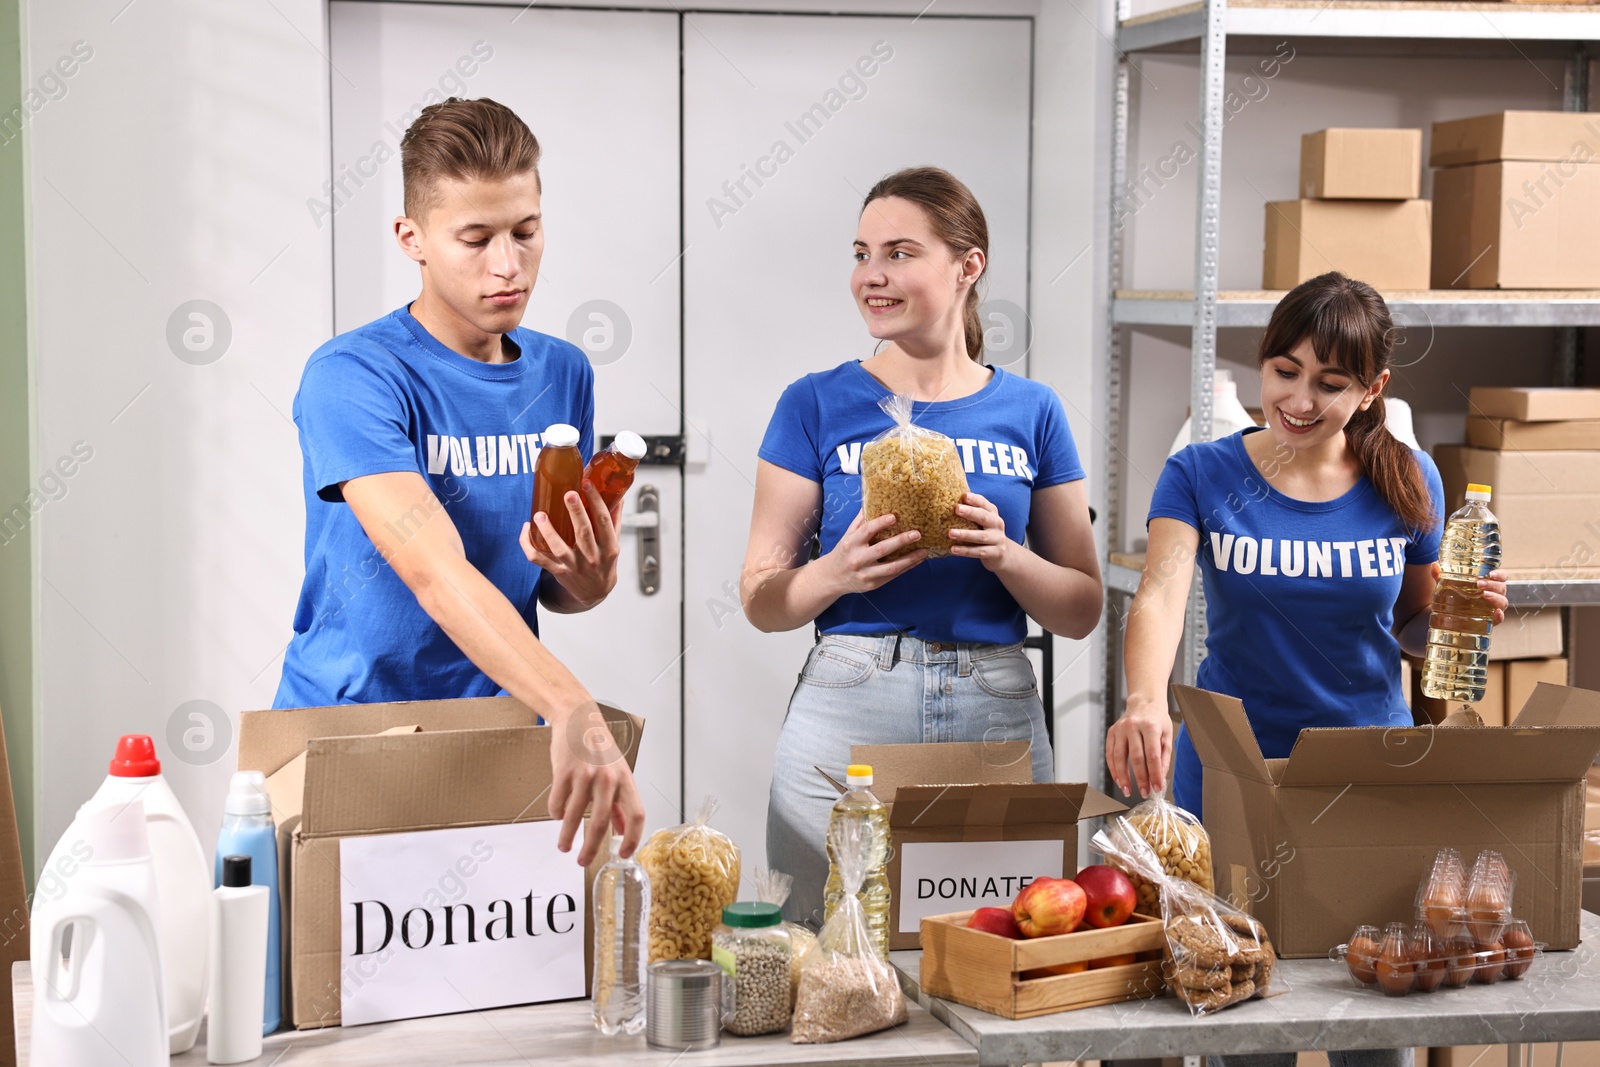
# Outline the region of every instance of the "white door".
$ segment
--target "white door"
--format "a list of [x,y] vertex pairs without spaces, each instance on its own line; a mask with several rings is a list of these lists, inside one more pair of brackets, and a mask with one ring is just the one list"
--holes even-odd
[[[685,613],[685,793],[691,807],[707,792],[725,800],[718,822],[744,850],[746,865],[765,862],[766,800],[778,730],[813,632],[810,627],[779,636],[759,633],[740,615],[736,581],[745,550],[759,441],[783,387],[805,374],[871,355],[872,343],[848,293],[852,242],[863,196],[877,179],[902,167],[929,163],[947,168],[969,185],[985,210],[991,234],[987,320],[998,330],[1027,306],[1031,21],[1021,20],[692,14],[684,38],[685,402],[691,454],[704,454],[686,473],[686,511],[693,526],[687,541]],[[1021,372],[1025,341],[995,333],[991,358]]]
[[[418,294],[418,270],[394,243],[390,221],[402,212],[398,142],[420,107],[448,96],[491,97],[514,110],[539,138],[547,246],[524,325],[583,345],[596,368],[596,438],[629,428],[647,436],[679,436],[679,17],[671,14],[393,3],[334,2],[331,8],[334,206],[336,330],[347,331],[407,303]],[[653,486],[659,500],[660,570],[651,594],[640,590],[638,531],[624,532],[617,590],[600,607],[579,616],[545,615],[543,639],[597,697],[647,719],[637,774],[651,829],[681,820],[681,607],[682,481],[678,466],[641,466],[623,512],[636,513],[642,489]]]

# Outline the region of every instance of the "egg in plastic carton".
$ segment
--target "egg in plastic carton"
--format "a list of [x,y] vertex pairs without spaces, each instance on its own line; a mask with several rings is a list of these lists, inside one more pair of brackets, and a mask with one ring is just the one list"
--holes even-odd
[[1349,942],[1335,947],[1330,953],[1331,960],[1344,963],[1357,986],[1396,996],[1491,983],[1504,979],[1521,980],[1543,955],[1544,943],[1534,941],[1526,921],[1512,918],[1501,925],[1495,937],[1483,943],[1475,939],[1473,922],[1453,922],[1440,937],[1428,922],[1390,923],[1381,934],[1375,926],[1363,925],[1354,932]]

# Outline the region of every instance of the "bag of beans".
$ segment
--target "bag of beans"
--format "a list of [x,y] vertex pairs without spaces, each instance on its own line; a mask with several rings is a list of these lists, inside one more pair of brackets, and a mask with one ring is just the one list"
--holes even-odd
[[873,544],[915,528],[922,534],[919,541],[884,558],[892,560],[925,548],[931,557],[951,556],[950,529],[977,529],[977,524],[958,516],[955,509],[969,489],[959,453],[953,439],[913,423],[914,402],[910,394],[893,394],[879,401],[880,408],[893,420],[895,425],[864,446],[860,458],[864,519],[869,521],[889,513],[897,517],[893,526],[875,536]]
[[796,997],[791,1036],[792,1043],[824,1043],[844,1040],[904,1023],[908,1017],[905,1000],[892,967],[879,956],[858,893],[866,877],[870,842],[862,827],[851,820],[829,827],[828,840],[840,872],[843,890],[842,899],[801,961],[800,983]]
[[[1158,790],[1125,816],[1126,822],[1152,849],[1165,873],[1192,883],[1210,893],[1215,889],[1209,835],[1196,817],[1167,799],[1164,790]],[[1124,870],[1135,884],[1138,901],[1136,910],[1141,914],[1158,915],[1160,906],[1158,887],[1154,882],[1108,856],[1108,862]]]

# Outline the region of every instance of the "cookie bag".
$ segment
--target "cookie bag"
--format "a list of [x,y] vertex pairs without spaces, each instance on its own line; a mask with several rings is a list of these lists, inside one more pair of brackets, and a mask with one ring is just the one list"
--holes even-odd
[[915,528],[922,537],[910,546],[883,558],[889,561],[923,548],[933,557],[951,556],[950,529],[977,529],[977,524],[958,516],[955,509],[969,489],[959,453],[953,439],[913,423],[914,402],[910,394],[893,394],[880,400],[878,405],[896,424],[863,447],[860,456],[864,520],[868,521],[889,513],[897,517],[894,525],[874,537],[873,544]]
[[[1164,790],[1158,790],[1124,817],[1131,827],[1155,852],[1165,873],[1192,883],[1210,893],[1215,890],[1209,835],[1194,815],[1168,800]],[[1160,903],[1155,883],[1131,870],[1124,870],[1134,882],[1137,895],[1137,912],[1150,915],[1159,914]]]
[[1157,887],[1167,949],[1163,975],[1173,993],[1198,1017],[1252,998],[1283,991],[1281,981],[1274,984],[1276,955],[1263,924],[1183,877],[1168,873],[1163,859],[1126,817],[1119,817],[1096,834],[1091,845],[1117,866],[1140,875]]
[[[783,906],[791,894],[793,877],[774,869],[757,867],[753,870],[751,881],[757,901]],[[816,942],[816,936],[808,927],[785,920],[781,925],[789,933],[791,948],[791,998],[798,990],[802,956]]]
[[792,1043],[825,1043],[847,1039],[905,1023],[908,1009],[892,966],[879,957],[858,894],[866,876],[871,841],[857,822],[843,821],[829,827],[828,841],[840,872],[844,893],[837,907],[801,960],[801,973],[791,1030]]
[[652,901],[649,922],[649,962],[680,959],[711,959],[711,935],[721,920],[722,908],[736,900],[741,873],[740,852],[732,840],[707,825],[719,806],[715,797],[706,797],[691,823],[656,831],[635,857],[650,879]]

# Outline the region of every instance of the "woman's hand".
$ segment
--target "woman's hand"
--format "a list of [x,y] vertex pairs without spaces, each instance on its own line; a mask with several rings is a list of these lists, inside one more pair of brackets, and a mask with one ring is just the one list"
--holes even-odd
[[929,557],[926,550],[918,549],[897,560],[885,561],[884,557],[914,544],[921,536],[919,531],[909,530],[873,545],[872,538],[893,526],[896,520],[894,515],[888,514],[869,521],[864,520],[864,512],[859,512],[831,551],[818,562],[826,562],[841,593],[859,593],[874,590],[913,568]]
[[989,571],[998,572],[1009,562],[1013,552],[1022,547],[1006,535],[1004,521],[996,505],[979,494],[968,491],[956,509],[956,514],[977,524],[977,530],[954,529],[948,530],[952,555],[980,559]]
[[1153,791],[1165,788],[1173,749],[1173,726],[1167,707],[1130,702],[1123,716],[1108,731],[1106,739],[1106,760],[1111,777],[1125,795],[1132,793],[1128,779],[1130,762],[1140,797],[1147,798]]
[[[1492,607],[1494,611],[1493,622],[1495,626],[1503,623],[1510,606],[1507,594],[1507,577],[1504,571],[1496,569],[1485,578],[1479,579],[1476,583],[1484,598]],[[1435,584],[1440,580],[1442,572],[1441,564],[1437,561],[1432,564],[1432,573]]]

